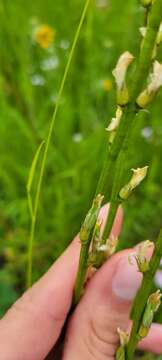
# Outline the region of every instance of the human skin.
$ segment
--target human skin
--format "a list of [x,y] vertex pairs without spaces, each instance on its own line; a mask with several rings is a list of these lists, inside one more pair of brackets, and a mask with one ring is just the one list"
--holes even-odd
[[[136,250],[136,248],[126,250],[118,253],[103,265],[100,270],[96,272],[87,284],[83,297],[70,318],[68,323],[62,358],[64,360],[95,360],[110,360],[114,359],[115,352],[119,342],[117,331],[117,327],[124,329],[130,328],[129,315],[130,308],[134,297],[141,283],[141,276],[137,269],[136,265],[130,265],[128,261],[128,255]],[[80,248],[79,237],[77,236],[61,257],[57,260],[47,273],[36,283],[17,301],[0,321],[0,349],[1,359],[6,360],[43,360],[54,346],[58,339],[70,309],[78,264]],[[146,349],[158,354],[162,353],[162,326],[157,324],[153,324],[147,337],[140,344],[140,349]],[[119,208],[112,231],[113,235],[118,235],[121,229],[122,217],[122,212]],[[104,222],[108,208],[107,206],[102,208],[100,215]],[[57,359],[55,351],[54,351],[51,358],[55,360]]]

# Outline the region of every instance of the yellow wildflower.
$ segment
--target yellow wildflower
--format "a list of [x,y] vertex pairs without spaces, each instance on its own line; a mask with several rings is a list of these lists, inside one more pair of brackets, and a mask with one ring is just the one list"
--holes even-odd
[[102,86],[103,86],[104,91],[107,92],[111,91],[112,87],[112,81],[109,79],[104,79],[103,82]]
[[45,49],[47,49],[52,42],[54,41],[55,35],[55,30],[51,27],[49,25],[43,24],[44,25],[40,25],[36,30],[35,35],[35,40],[39,45],[41,47]]

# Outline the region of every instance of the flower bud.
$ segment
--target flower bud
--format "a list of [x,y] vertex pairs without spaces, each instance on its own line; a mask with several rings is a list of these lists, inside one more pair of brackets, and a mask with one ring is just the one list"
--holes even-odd
[[134,58],[132,54],[129,52],[127,51],[121,55],[114,70],[112,72],[115,78],[116,83],[117,87],[117,103],[122,106],[127,104],[129,100],[129,96],[126,84],[126,75],[128,67],[132,62]]
[[141,93],[137,99],[137,103],[141,108],[145,108],[153,99],[156,94],[162,85],[162,64],[161,64],[157,61],[155,61],[153,67],[153,72],[150,77],[150,82],[146,89]]
[[101,205],[103,200],[103,196],[100,194],[98,194],[94,200],[92,206],[87,215],[84,221],[80,231],[80,240],[82,243],[86,243],[87,242],[90,235],[91,231],[93,231],[94,226],[95,226]]
[[128,184],[125,185],[120,191],[119,195],[122,200],[126,200],[131,194],[134,189],[143,181],[147,174],[148,168],[148,166],[146,166],[142,168],[132,169],[133,173],[133,175],[131,179]]

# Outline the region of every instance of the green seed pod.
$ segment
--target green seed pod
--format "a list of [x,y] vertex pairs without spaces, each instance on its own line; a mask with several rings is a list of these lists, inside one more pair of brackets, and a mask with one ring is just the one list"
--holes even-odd
[[153,321],[154,315],[155,313],[158,309],[161,303],[161,296],[160,290],[159,290],[154,293],[150,295],[145,309],[142,321],[138,334],[139,338],[141,339],[147,336],[148,333],[150,328]]

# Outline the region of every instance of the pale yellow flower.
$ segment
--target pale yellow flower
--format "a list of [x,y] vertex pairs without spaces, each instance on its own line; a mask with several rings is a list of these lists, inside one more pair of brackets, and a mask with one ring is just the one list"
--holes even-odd
[[134,58],[132,54],[130,52],[126,51],[120,57],[117,63],[115,68],[112,73],[115,79],[117,87],[117,104],[123,106],[127,104],[129,100],[129,95],[128,90],[126,84],[126,75],[128,68],[128,67],[132,62]]
[[152,100],[162,85],[162,64],[161,64],[157,61],[155,61],[153,65],[153,72],[150,77],[150,81],[147,87],[139,96],[137,100],[137,104],[142,108],[146,107]]
[[51,45],[54,40],[55,36],[55,30],[50,26],[46,24],[41,24],[35,31],[35,40],[39,45],[41,47],[45,49],[46,49]]
[[125,80],[125,78],[128,67],[132,62],[134,58],[132,54],[130,52],[126,51],[120,56],[115,68],[112,72],[115,78],[117,86],[118,89],[121,90],[124,84]]
[[102,85],[105,92],[107,92],[111,91],[112,87],[112,81],[109,79],[104,79]]
[[120,191],[119,195],[122,200],[126,200],[131,194],[134,189],[143,181],[147,174],[148,168],[148,166],[146,166],[142,168],[132,169],[133,173],[132,177],[129,182],[129,183],[124,186]]

